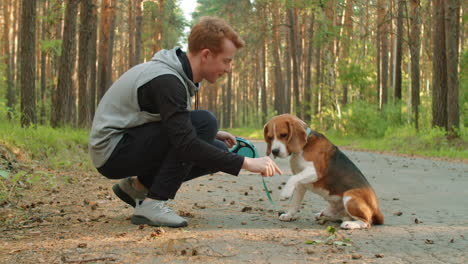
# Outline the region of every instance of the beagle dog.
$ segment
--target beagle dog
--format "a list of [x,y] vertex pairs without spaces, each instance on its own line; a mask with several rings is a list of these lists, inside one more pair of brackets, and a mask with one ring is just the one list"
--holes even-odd
[[329,203],[328,207],[316,215],[316,219],[320,222],[333,221],[342,221],[341,228],[346,229],[353,229],[370,228],[372,224],[383,224],[384,218],[379,208],[377,197],[374,191],[364,176],[351,160],[323,135],[310,129],[303,121],[291,114],[283,114],[272,118],[264,127],[264,138],[267,144],[267,155],[282,158],[290,157],[290,165],[293,174],[286,184],[281,194],[282,198],[294,197],[287,212],[280,215],[279,219],[283,221],[291,221],[297,219],[297,215],[306,190],[309,190],[321,196]]

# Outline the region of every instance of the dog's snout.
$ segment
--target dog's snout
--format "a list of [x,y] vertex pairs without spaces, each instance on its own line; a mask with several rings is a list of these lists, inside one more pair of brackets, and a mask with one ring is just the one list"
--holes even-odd
[[278,148],[276,148],[272,150],[272,152],[274,156],[278,156],[280,151],[280,149]]

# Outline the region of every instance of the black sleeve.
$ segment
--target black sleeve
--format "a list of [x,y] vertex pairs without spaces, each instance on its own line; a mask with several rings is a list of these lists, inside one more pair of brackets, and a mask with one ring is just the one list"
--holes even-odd
[[210,168],[234,175],[238,175],[244,161],[244,157],[219,149],[196,137],[196,132],[191,122],[190,113],[187,109],[187,94],[186,89],[178,78],[173,75],[168,74],[159,76],[140,88],[138,92],[138,97],[141,110],[153,113],[160,113],[164,128],[168,133],[170,144],[178,150],[178,154],[181,159],[194,162],[197,166],[205,168]]

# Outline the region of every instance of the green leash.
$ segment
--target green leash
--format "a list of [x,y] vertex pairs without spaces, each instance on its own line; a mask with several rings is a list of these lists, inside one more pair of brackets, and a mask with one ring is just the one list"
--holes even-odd
[[277,208],[277,206],[273,200],[272,200],[269,189],[268,188],[264,179],[264,177],[262,177],[262,180],[265,192],[271,204]]

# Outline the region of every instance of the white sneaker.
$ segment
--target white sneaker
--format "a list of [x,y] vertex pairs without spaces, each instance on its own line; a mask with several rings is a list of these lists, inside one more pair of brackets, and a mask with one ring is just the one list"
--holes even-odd
[[187,226],[187,221],[183,218],[176,214],[171,208],[166,205],[166,201],[154,200],[144,200],[143,202],[137,201],[136,206],[134,210],[134,214],[132,217],[131,222],[136,225],[145,224],[153,226],[181,227]]

